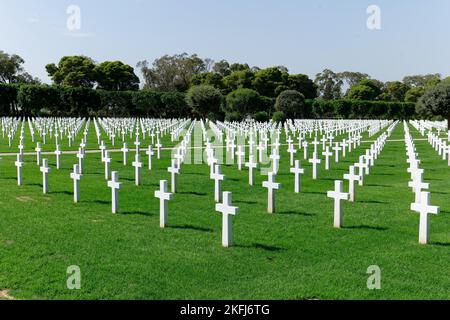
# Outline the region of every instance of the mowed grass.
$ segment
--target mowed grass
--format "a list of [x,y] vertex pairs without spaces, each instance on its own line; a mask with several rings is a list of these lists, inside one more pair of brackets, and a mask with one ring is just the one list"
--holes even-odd
[[[431,183],[431,203],[441,207],[441,214],[430,218],[431,245],[418,245],[419,216],[408,208],[415,197],[407,186],[408,178],[404,142],[389,141],[362,187],[357,187],[357,203],[343,203],[345,229],[333,229],[333,201],[326,197],[326,191],[333,188],[335,179],[340,179],[370,144],[364,143],[328,172],[320,165],[319,180],[312,181],[310,164],[303,160],[303,152],[296,153],[307,173],[302,178],[302,194],[294,194],[294,178],[289,172],[289,156],[285,145],[281,147],[281,164],[277,179],[283,186],[276,194],[277,214],[267,214],[267,190],[260,185],[267,177],[257,174],[255,186],[249,186],[247,172],[237,170],[237,166],[222,166],[226,178],[222,189],[233,193],[233,203],[241,209],[233,219],[234,246],[226,249],[221,246],[221,215],[215,211],[214,182],[209,179],[209,167],[205,165],[184,165],[178,179],[178,192],[169,204],[169,228],[159,229],[159,200],[153,197],[161,179],[169,180],[170,150],[163,151],[161,160],[154,159],[152,172],[147,169],[147,157],[142,153],[143,168],[142,186],[134,186],[134,167],[122,165],[122,153],[112,153],[112,170],[118,170],[123,186],[119,193],[120,214],[111,214],[111,191],[106,185],[100,154],[86,154],[85,172],[81,185],[81,203],[73,204],[72,185],[69,175],[77,159],[73,154],[62,155],[62,170],[56,170],[54,156],[48,156],[52,169],[49,178],[49,195],[42,195],[42,178],[33,156],[25,156],[24,185],[17,187],[15,156],[3,156],[0,160],[0,288],[19,299],[450,299],[449,255],[450,251],[450,169],[426,141],[415,141],[426,181]],[[378,264],[382,271],[381,290],[367,290],[367,267]],[[81,290],[69,290],[66,285],[67,267],[75,264],[81,268]],[[390,139],[403,139],[403,126],[400,122]],[[96,144],[92,122],[88,142]],[[410,127],[414,138],[421,138],[414,128]],[[25,142],[30,144],[28,129]],[[8,148],[3,139],[2,150]],[[134,156],[129,153],[129,165]]]

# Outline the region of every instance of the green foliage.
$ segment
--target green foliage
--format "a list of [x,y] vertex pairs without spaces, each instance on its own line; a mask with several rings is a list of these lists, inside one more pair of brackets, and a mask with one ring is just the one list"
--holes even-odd
[[342,95],[342,88],[343,82],[339,75],[328,69],[325,69],[322,73],[318,73],[316,76],[315,83],[317,87],[318,91],[320,97],[326,100],[339,99]]
[[303,118],[307,113],[305,110],[305,97],[299,92],[295,90],[285,90],[277,97],[275,105],[275,109],[282,112],[289,118]]
[[291,90],[295,90],[301,93],[305,96],[306,99],[313,99],[317,97],[317,87],[315,83],[306,75],[301,74],[298,74],[294,75],[289,75],[287,79],[287,83],[286,87]]
[[271,97],[277,97],[277,88],[286,84],[288,76],[287,72],[282,72],[279,68],[275,67],[270,67],[272,68],[268,68],[260,70],[255,73],[254,79],[252,83],[253,88],[260,94],[264,96]]
[[255,112],[261,110],[261,98],[259,94],[254,90],[250,89],[240,88],[228,94],[226,98],[226,104],[225,104],[227,112],[234,112],[238,113],[242,117]]
[[17,100],[18,85],[6,84],[0,83],[0,115],[5,116],[16,114]]
[[[106,116],[129,116],[137,114],[132,98],[133,98],[133,92],[129,91],[112,91],[98,90],[97,92],[99,93],[101,102],[101,107],[99,111],[99,115]],[[91,110],[91,114],[96,110]]]
[[132,101],[135,108],[136,115],[145,116],[155,116],[159,117],[163,112],[161,107],[160,98],[162,93],[154,90],[142,90],[135,92],[133,92],[132,97]]
[[63,56],[57,66],[54,64],[48,64],[46,67],[48,74],[52,79],[55,84],[73,87],[83,87],[92,88],[96,80],[95,66],[94,62],[91,58],[84,56]]
[[163,116],[167,118],[175,118],[190,117],[190,111],[189,107],[186,102],[185,95],[184,93],[176,92],[166,92],[161,95],[161,102],[163,106]]
[[204,85],[200,85],[191,87],[187,93],[186,98],[186,102],[188,106],[192,109],[192,111],[203,118],[206,118],[206,115],[211,112],[216,114],[220,109],[222,103],[223,97],[220,91],[212,86]]
[[383,91],[382,97],[380,97],[380,100],[389,101],[396,101],[400,102],[405,101],[405,99],[406,93],[412,88],[407,85],[399,81],[395,81],[391,82],[386,82],[384,86]]
[[125,64],[120,61],[106,61],[96,66],[94,70],[95,74],[95,78],[98,84],[98,89],[102,89],[107,90],[114,91],[139,90],[139,78],[135,75],[134,70],[131,66]]
[[249,88],[249,89],[253,88],[253,87],[252,83],[254,78],[254,74],[251,70],[247,69],[243,69],[245,70],[238,70],[234,71],[229,75],[223,78],[223,82],[226,90],[226,93],[236,90],[240,88]]
[[412,87],[414,88],[410,88],[405,94],[405,98],[404,101],[406,102],[410,102],[414,103],[418,102],[425,92],[425,89],[422,87]]
[[230,122],[237,121],[241,121],[243,118],[241,114],[237,112],[229,112],[225,114],[225,120]]
[[61,91],[61,106],[64,106],[65,115],[80,116],[87,116],[93,111],[100,109],[101,101],[99,93],[95,90],[89,88],[77,87],[68,87]]
[[149,89],[153,89],[163,91],[178,91],[183,92],[189,89],[191,85],[191,81],[192,77],[206,71],[206,63],[196,55],[189,55],[186,53],[171,56],[166,55],[155,60],[150,68],[147,61],[142,61],[138,63],[138,67],[140,68],[145,80],[144,88]]
[[281,122],[285,122],[286,120],[286,115],[281,111],[277,111],[273,113],[272,118],[273,121],[278,123]]
[[433,87],[428,88],[425,93],[421,99],[421,103],[430,113],[434,115],[441,116],[448,120],[448,128],[450,131],[450,83],[443,82]]
[[52,111],[56,115],[64,115],[65,113],[61,108],[65,106],[61,102],[61,98],[60,96],[61,90],[58,86],[38,85],[23,85],[18,88],[17,99],[18,105],[20,109],[20,113],[23,115],[39,115],[41,109],[46,109]]
[[255,113],[252,118],[256,121],[259,122],[266,122],[270,120],[270,117],[268,113],[264,111],[260,111],[260,112]]

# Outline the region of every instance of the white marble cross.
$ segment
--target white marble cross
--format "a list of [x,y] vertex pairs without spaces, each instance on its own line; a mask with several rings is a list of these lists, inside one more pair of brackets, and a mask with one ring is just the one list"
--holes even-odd
[[349,182],[349,193],[350,197],[349,201],[352,202],[356,201],[355,200],[355,187],[354,182],[357,181],[359,182],[361,178],[360,177],[358,174],[355,174],[355,168],[354,166],[350,166],[349,168],[349,172],[348,174],[344,174],[344,179],[348,180]]
[[42,165],[40,168],[41,173],[42,171],[43,177],[43,193],[46,194],[48,193],[48,174],[51,170],[48,165],[48,159],[43,159],[42,161]]
[[147,151],[146,149],[146,154],[148,157],[148,167],[150,171],[152,168],[152,157],[154,154],[154,152],[152,148],[152,145],[149,145]]
[[36,148],[35,147],[36,155],[36,161],[38,166],[40,166],[41,158],[41,154],[42,148],[41,150],[41,145],[38,141]]
[[336,182],[335,180],[335,189],[332,191],[328,191],[327,196],[334,199],[334,227],[337,228],[341,228],[343,222],[343,218],[341,205],[341,201],[344,200],[349,200],[350,196],[348,193],[344,193],[343,190],[343,181],[341,181],[337,180]]
[[294,164],[294,158],[296,151],[293,144],[289,144],[288,150],[287,150],[290,155],[290,166],[293,166]]
[[277,153],[277,149],[274,149],[273,148],[272,153],[269,157],[272,161],[272,172],[275,174],[277,174],[278,170],[278,163],[280,159],[280,155]]
[[56,156],[56,169],[59,170],[60,168],[60,164],[61,160],[60,158],[62,154],[62,151],[60,149],[59,143],[57,146],[56,144],[56,150],[54,152]]
[[76,155],[76,157],[77,157],[79,161],[79,165],[80,173],[83,173],[83,164],[84,156],[85,156],[82,148],[80,147]]
[[294,189],[295,193],[300,193],[301,191],[301,175],[304,174],[304,170],[305,169],[301,168],[301,164],[299,160],[295,160],[295,166],[292,168],[290,168],[290,173],[293,173],[295,176],[295,184]]
[[317,152],[314,152],[313,154],[313,158],[308,160],[310,161],[308,162],[312,163],[313,172],[312,170],[313,181],[317,179],[317,165],[321,163],[321,161],[318,157],[317,159]]
[[249,160],[246,164],[245,162],[245,168],[246,166],[249,170],[249,185],[254,185],[254,177],[253,170],[257,168],[258,166],[257,162],[254,162],[253,158],[255,157],[252,155],[249,156]]
[[421,198],[422,189],[429,189],[429,183],[427,183],[423,182],[423,171],[420,171],[416,170],[413,177],[413,180],[408,182],[408,186],[412,188],[415,194],[415,202],[420,204]]
[[80,195],[79,182],[82,178],[82,174],[80,173],[80,169],[78,164],[75,164],[73,167],[73,171],[74,172],[70,173],[70,178],[73,180],[74,184],[74,202],[77,203],[78,203],[80,199]]
[[329,170],[330,168],[330,158],[333,154],[334,153],[330,152],[329,146],[326,146],[325,150],[322,154],[324,157],[325,155],[325,170]]
[[140,155],[141,154],[137,153],[135,155],[135,160],[133,163],[132,161],[132,165],[135,169],[135,185],[139,186],[141,183],[141,169],[143,165],[143,164],[140,160]]
[[336,146],[332,148],[335,152],[335,162],[338,163],[339,161],[339,152],[341,149],[341,147],[340,147],[338,142],[336,142],[335,145]]
[[162,145],[159,140],[158,138],[156,145],[155,143],[155,145],[157,149],[157,159],[160,159],[160,154]]
[[232,239],[232,229],[231,216],[237,214],[240,208],[232,206],[232,192],[223,192],[223,203],[216,204],[216,211],[222,213],[222,246],[227,247],[231,246],[233,242]]
[[103,158],[104,166],[105,180],[108,180],[109,178],[110,167],[111,159],[109,156],[109,154],[108,150],[104,150],[104,156]]
[[172,158],[171,167],[168,168],[168,172],[172,173],[171,174],[171,191],[172,193],[176,193],[177,187],[177,174],[179,174],[179,169],[176,164],[176,160]]
[[127,154],[129,151],[128,146],[127,148],[127,143],[123,143],[123,148],[122,146],[121,150],[123,153],[123,165],[126,166],[127,164]]
[[275,211],[275,194],[274,190],[277,190],[281,188],[281,184],[275,182],[275,175],[273,172],[269,172],[268,175],[268,181],[264,181],[262,185],[263,187],[268,189],[268,213],[274,213]]
[[238,170],[242,170],[243,163],[245,162],[245,152],[243,146],[238,146],[238,151],[236,153],[237,158]]
[[214,172],[210,174],[210,178],[214,180],[215,182],[215,186],[214,190],[215,190],[214,194],[215,202],[220,202],[221,200],[222,193],[221,192],[221,181],[225,180],[224,179],[224,175],[222,174],[221,173],[221,168],[219,164],[215,164],[214,167]]
[[160,180],[160,190],[156,190],[154,194],[156,198],[160,198],[160,226],[161,228],[165,228],[167,226],[168,222],[168,201],[172,200],[173,196],[173,194],[168,192],[168,184],[166,180]]
[[118,181],[119,177],[118,172],[114,170],[111,174],[111,180],[107,182],[108,187],[111,188],[112,192],[112,213],[117,213],[119,209],[118,191],[121,187],[121,183]]
[[430,192],[421,192],[420,203],[411,203],[411,210],[420,213],[419,236],[419,244],[427,244],[429,239],[429,231],[428,214],[439,214],[439,207],[430,205]]
[[15,165],[17,168],[17,182],[18,186],[21,186],[22,184],[22,168],[24,164],[24,163],[20,154],[17,154],[17,158],[15,164]]

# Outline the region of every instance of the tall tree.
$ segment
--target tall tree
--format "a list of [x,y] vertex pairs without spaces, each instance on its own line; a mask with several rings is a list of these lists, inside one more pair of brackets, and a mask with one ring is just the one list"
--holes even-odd
[[435,74],[417,75],[407,76],[403,78],[403,82],[407,85],[411,87],[424,87],[432,83],[437,84],[437,82],[439,82],[441,78],[441,74],[437,73]]
[[0,50],[0,83],[16,83],[35,84],[39,84],[40,82],[39,78],[34,78],[28,73],[24,71],[23,65],[26,61],[18,55],[14,54],[10,55]]
[[46,69],[49,75],[55,84],[73,87],[82,87],[93,88],[96,78],[94,61],[90,58],[85,56],[63,56],[57,65],[53,64],[46,65]]
[[315,84],[317,85],[319,96],[320,97],[326,100],[337,99],[341,98],[342,94],[342,88],[343,82],[341,78],[335,73],[328,69],[326,69],[320,73],[316,74]]
[[434,115],[441,116],[448,121],[448,129],[450,132],[450,84],[445,82],[437,85],[433,87],[428,88],[425,93],[421,99],[421,104]]
[[140,68],[145,80],[144,88],[149,89],[151,88],[163,91],[186,91],[191,85],[191,80],[193,76],[206,71],[206,66],[204,61],[195,54],[190,56],[186,53],[171,56],[167,55],[157,59],[153,63],[151,68],[146,60],[137,63],[138,68]]
[[106,61],[96,66],[94,70],[96,80],[98,84],[98,88],[106,90],[114,91],[139,90],[139,79],[134,72],[134,69],[130,66],[125,64],[120,61]]
[[405,96],[407,92],[411,89],[411,87],[402,82],[398,81],[393,81],[391,82],[386,82],[383,87],[382,90],[383,92],[380,97],[380,100],[389,101],[393,101],[402,102],[405,100]]

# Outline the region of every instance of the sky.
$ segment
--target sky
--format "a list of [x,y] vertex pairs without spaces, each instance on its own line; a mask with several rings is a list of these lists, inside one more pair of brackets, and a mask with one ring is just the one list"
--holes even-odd
[[[287,67],[291,73],[303,73],[313,78],[326,67],[336,72],[349,71],[366,72],[373,78],[385,81],[401,80],[405,75],[432,73],[450,74],[450,1],[443,0],[269,0],[71,0],[0,0],[0,49],[11,54],[18,54],[26,61],[25,66],[26,71],[46,82],[51,83],[44,66],[49,63],[57,63],[63,55],[86,55],[98,62],[120,60],[134,67],[139,61],[146,60],[150,62],[165,54],[196,53],[203,58],[210,58],[216,61],[223,59],[233,62],[247,63],[251,66],[267,67],[282,65]],[[367,21],[371,15],[366,12],[369,5],[376,5],[380,8],[381,29],[371,30],[367,27]],[[72,15],[66,11],[71,4],[80,8],[80,29],[69,30],[66,22]]]

